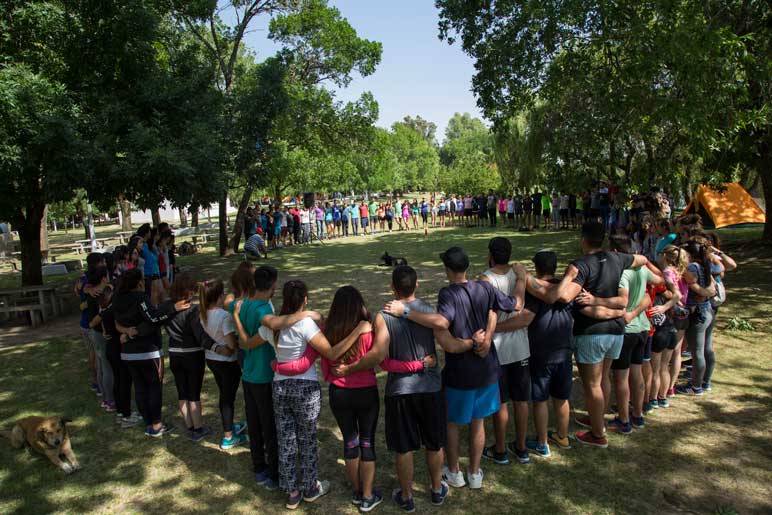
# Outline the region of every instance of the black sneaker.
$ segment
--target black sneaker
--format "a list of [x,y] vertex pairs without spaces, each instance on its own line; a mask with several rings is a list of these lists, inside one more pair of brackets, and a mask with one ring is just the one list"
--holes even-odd
[[359,507],[359,511],[365,513],[369,512],[372,510],[383,501],[383,497],[378,491],[374,489],[371,498],[363,498]]
[[437,506],[442,505],[449,492],[449,487],[446,482],[442,481],[441,484],[440,492],[436,492],[432,491],[431,494],[431,501],[432,505]]
[[212,434],[212,429],[208,426],[202,426],[202,427],[195,429],[187,431],[185,436],[191,441],[196,443],[201,441],[205,439],[208,435]]
[[392,499],[402,511],[409,513],[415,512],[415,508],[414,499],[411,497],[405,501],[402,497],[402,489],[397,489],[392,492]]
[[500,453],[496,452],[495,445],[490,445],[492,446],[485,447],[482,456],[493,461],[497,464],[501,465],[505,465],[509,464],[509,461],[507,452]]

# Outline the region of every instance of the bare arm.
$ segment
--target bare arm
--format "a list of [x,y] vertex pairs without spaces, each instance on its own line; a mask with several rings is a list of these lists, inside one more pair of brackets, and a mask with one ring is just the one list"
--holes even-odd
[[274,331],[278,331],[290,327],[305,318],[309,317],[315,320],[317,323],[321,321],[322,317],[319,313],[312,311],[302,311],[288,315],[267,315],[263,317],[261,324]]
[[447,329],[435,329],[434,332],[435,339],[437,343],[445,352],[452,353],[462,353],[471,350],[473,341],[471,339],[465,340],[458,339],[451,335]]
[[371,369],[378,365],[387,356],[390,342],[390,336],[384,318],[379,312],[375,318],[373,326],[374,331],[372,348],[359,360],[355,363],[348,365],[341,365],[337,367],[335,375],[347,375],[358,371]]
[[[261,337],[257,331],[253,336],[249,337],[240,319],[241,300],[235,304],[233,316],[234,323],[242,349],[251,349],[256,348],[266,343],[266,340]],[[263,322],[268,316],[267,314],[263,319]]]
[[578,269],[573,265],[569,265],[566,269],[564,277],[558,285],[553,285],[545,281],[538,279],[534,276],[530,276],[527,282],[527,291],[532,295],[546,303],[551,304],[557,302],[570,303],[581,292],[582,287],[574,281],[578,274]]
[[640,303],[631,311],[625,312],[624,317],[625,323],[628,324],[644,311],[651,305],[651,299],[649,295],[644,295]]
[[649,262],[647,257],[641,254],[635,254],[633,257],[633,262],[629,268],[639,268],[643,266],[646,266],[648,262]]
[[629,297],[628,289],[618,288],[618,296],[606,298],[596,297],[584,289],[576,298],[577,303],[582,306],[600,306],[612,309],[625,309],[627,305]]
[[363,333],[372,332],[372,325],[366,321],[362,321],[348,336],[334,346],[332,346],[320,330],[308,343],[323,357],[331,361],[336,361],[341,358],[358,339]]
[[498,319],[497,313],[493,310],[489,310],[488,315],[488,319],[485,331],[484,337],[481,342],[474,347],[474,353],[483,359],[489,353],[496,327]]
[[[449,321],[444,317],[437,313],[425,313],[415,310],[410,310],[407,317],[408,319],[425,327],[436,330],[449,328]],[[403,316],[405,309],[405,304],[397,300],[393,300],[384,305],[383,311],[395,317],[400,318]]]
[[510,332],[527,327],[533,321],[535,314],[526,309],[524,309],[516,313],[506,320],[497,324],[495,330],[497,333]]

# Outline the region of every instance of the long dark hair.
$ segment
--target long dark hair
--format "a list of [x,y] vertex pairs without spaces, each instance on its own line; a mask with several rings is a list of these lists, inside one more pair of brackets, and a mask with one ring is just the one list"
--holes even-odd
[[200,307],[199,314],[202,321],[205,325],[207,322],[207,310],[212,308],[216,304],[218,300],[224,293],[224,285],[222,280],[218,278],[219,279],[213,279],[202,282],[199,288],[199,297]]
[[139,269],[136,268],[125,271],[120,277],[118,287],[118,294],[126,294],[135,290],[143,279],[142,273]]
[[305,283],[300,280],[288,280],[283,286],[282,294],[283,298],[282,306],[280,311],[280,315],[292,314],[298,311],[303,306],[305,298],[308,296],[308,289]]
[[256,289],[254,276],[255,268],[253,264],[247,261],[242,261],[231,276],[230,281],[234,296],[237,298],[246,297],[250,297],[254,294]]
[[183,272],[176,276],[174,281],[171,286],[170,291],[170,297],[173,302],[177,302],[181,300],[187,299],[190,295],[196,291],[196,279],[192,273],[188,272]]
[[[366,307],[361,293],[354,287],[349,285],[338,289],[331,305],[323,333],[332,346],[336,345],[352,332],[362,320],[370,321],[370,314]],[[348,362],[356,356],[361,346],[357,342],[341,357],[341,361]]]
[[695,241],[689,241],[682,247],[691,257],[693,261],[698,263],[702,267],[705,274],[710,274],[711,265],[710,254],[708,247]]

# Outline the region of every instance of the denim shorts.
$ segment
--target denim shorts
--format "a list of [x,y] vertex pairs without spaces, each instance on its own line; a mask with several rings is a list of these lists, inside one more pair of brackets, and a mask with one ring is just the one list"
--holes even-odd
[[448,413],[448,421],[461,425],[469,424],[474,419],[482,419],[490,416],[499,411],[500,405],[498,381],[487,386],[470,390],[463,390],[450,387],[446,387],[446,397]]
[[573,338],[573,348],[577,363],[584,364],[595,364],[600,363],[605,359],[609,359],[613,360],[618,359],[621,353],[624,337],[624,335],[593,334],[591,335],[575,335]]

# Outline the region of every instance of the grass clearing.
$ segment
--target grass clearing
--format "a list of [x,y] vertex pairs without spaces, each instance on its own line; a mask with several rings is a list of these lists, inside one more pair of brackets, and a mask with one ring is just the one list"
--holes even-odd
[[[726,251],[738,260],[740,269],[728,277],[729,301],[720,310],[716,350],[718,363],[712,392],[696,401],[677,396],[670,409],[660,409],[647,419],[647,428],[629,437],[611,435],[608,451],[576,447],[568,451],[553,450],[552,458],[527,465],[497,466],[484,461],[485,483],[483,491],[453,490],[441,511],[448,513],[771,513],[772,447],[768,422],[772,419],[772,328],[768,306],[772,297],[772,252],[749,240],[760,237],[760,229],[721,231]],[[138,430],[119,430],[112,415],[102,412],[87,385],[83,344],[73,337],[49,337],[43,340],[4,346],[0,337],[0,426],[10,426],[15,419],[32,414],[64,414],[74,419],[73,447],[84,469],[67,477],[42,458],[0,442],[0,513],[283,513],[283,494],[266,492],[253,484],[248,447],[224,453],[217,446],[215,437],[194,445],[177,433],[160,441],[148,439]],[[388,298],[389,269],[376,266],[383,251],[405,258],[419,271],[419,295],[434,303],[436,294],[446,280],[437,254],[452,244],[468,249],[474,274],[483,271],[488,239],[495,234],[487,230],[448,229],[435,231],[427,238],[415,231],[344,240],[272,253],[268,262],[280,269],[280,281],[300,277],[309,283],[311,308],[326,311],[336,288],[346,284],[358,286],[372,310]],[[333,492],[315,505],[301,504],[300,513],[356,513],[344,475],[341,436],[327,404],[325,386],[319,428],[321,477],[332,481]],[[524,234],[498,231],[512,238],[514,258],[526,262],[539,249],[550,247],[562,258],[560,266],[579,253],[576,232]],[[197,271],[201,277],[228,277],[241,257],[219,259],[211,245],[198,255],[180,258],[179,265]],[[383,414],[378,427],[376,485],[387,497],[397,485],[392,456],[385,448]],[[206,418],[219,438],[216,384],[208,371],[202,398]],[[416,460],[417,510],[429,510],[426,467],[420,454]],[[180,428],[172,375],[166,370],[163,414]],[[755,332],[726,331],[722,329],[733,316],[752,321]],[[384,502],[376,512],[398,513],[392,502]],[[243,419],[243,397],[237,399],[237,418]],[[381,392],[386,375],[380,372]]]

